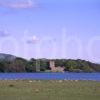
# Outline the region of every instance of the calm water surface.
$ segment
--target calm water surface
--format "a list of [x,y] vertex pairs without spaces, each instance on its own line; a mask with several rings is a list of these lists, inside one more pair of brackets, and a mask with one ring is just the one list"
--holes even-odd
[[28,79],[43,80],[65,80],[63,79],[70,80],[91,80],[100,81],[100,73],[0,73],[0,80],[11,80],[24,79]]

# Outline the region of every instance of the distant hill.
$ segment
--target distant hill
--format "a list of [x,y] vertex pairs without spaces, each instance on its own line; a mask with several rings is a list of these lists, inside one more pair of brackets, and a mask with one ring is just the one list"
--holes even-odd
[[3,60],[8,61],[12,61],[17,57],[9,54],[0,53],[0,61],[4,61]]
[[78,59],[76,60],[72,59],[43,59],[45,58],[41,59],[36,59],[32,58],[29,60],[27,60],[23,58],[14,56],[14,55],[0,53],[0,72],[15,72],[13,73],[18,72],[18,73],[21,72],[41,72],[39,71],[45,72],[49,72],[47,71],[51,72],[50,65],[50,61],[53,60],[55,63],[55,67],[61,68],[62,66],[64,69],[64,71],[71,72],[100,72],[100,64],[93,63],[89,61]]

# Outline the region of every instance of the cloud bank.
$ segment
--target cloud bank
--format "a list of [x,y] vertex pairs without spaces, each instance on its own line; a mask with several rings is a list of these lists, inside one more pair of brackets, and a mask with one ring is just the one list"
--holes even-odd
[[1,30],[0,31],[0,37],[8,37],[10,34],[8,32]]
[[[15,9],[21,9],[32,8],[37,7],[37,5],[35,1],[33,0],[15,0],[13,1],[11,0],[7,2],[6,1],[4,2],[0,2],[0,7],[8,8]],[[11,3],[11,1],[12,1],[12,2]]]

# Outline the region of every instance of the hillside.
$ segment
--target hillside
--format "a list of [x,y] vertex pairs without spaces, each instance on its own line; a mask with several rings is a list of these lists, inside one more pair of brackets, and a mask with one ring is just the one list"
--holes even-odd
[[42,71],[43,72],[47,72],[47,71],[51,72],[50,63],[51,60],[53,60],[55,63],[55,68],[58,68],[60,65],[61,69],[63,66],[64,70],[64,71],[71,72],[100,72],[100,64],[96,64],[91,62],[79,59],[75,60],[74,59],[35,59],[33,58],[29,60],[26,60],[26,59],[14,56],[13,55],[5,54],[0,53],[0,72],[5,72],[3,73],[8,72],[38,72]]
[[4,60],[7,61],[13,61],[16,57],[12,55],[8,54],[6,54],[0,53],[0,61]]

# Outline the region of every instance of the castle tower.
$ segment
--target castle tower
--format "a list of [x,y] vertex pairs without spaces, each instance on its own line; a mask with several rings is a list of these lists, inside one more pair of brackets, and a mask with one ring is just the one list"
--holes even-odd
[[55,63],[52,59],[49,63],[50,63],[50,66],[51,70],[55,69]]

